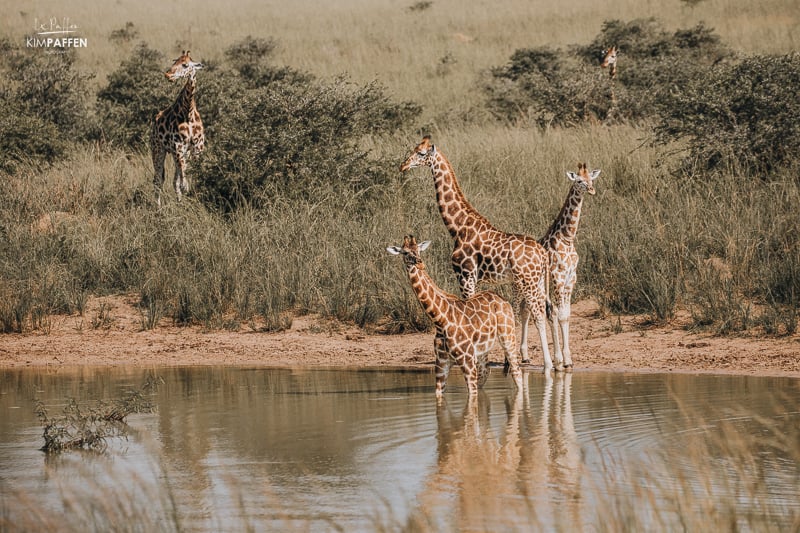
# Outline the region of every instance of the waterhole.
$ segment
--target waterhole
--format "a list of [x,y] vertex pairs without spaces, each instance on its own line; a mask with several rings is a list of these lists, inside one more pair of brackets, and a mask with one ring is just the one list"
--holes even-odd
[[[461,376],[453,370],[443,402],[437,405],[430,371],[278,369],[196,367],[192,368],[13,370],[0,372],[0,522],[1,528],[37,529],[51,523],[64,525],[58,529],[177,530],[206,531],[235,530],[578,530],[665,529],[736,525],[741,529],[795,529],[800,527],[800,380],[762,377],[578,372],[550,377],[537,373],[525,374],[526,388],[520,391],[496,368],[476,400],[469,402]],[[38,398],[53,417],[72,399],[86,406],[99,399],[114,399],[140,386],[149,374],[164,380],[152,397],[156,412],[128,415],[125,437],[109,437],[102,452],[42,453],[42,428],[34,409]]]

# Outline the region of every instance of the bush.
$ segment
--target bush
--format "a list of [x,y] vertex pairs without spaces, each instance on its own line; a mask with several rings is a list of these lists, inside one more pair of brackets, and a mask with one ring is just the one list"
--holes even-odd
[[488,93],[488,107],[494,115],[506,120],[531,120],[541,126],[559,125],[568,126],[607,116],[610,105],[610,97],[606,80],[592,74],[594,67],[562,52],[548,47],[515,50],[508,64],[491,70],[491,77],[485,88]]
[[89,109],[84,98],[88,81],[92,76],[75,69],[73,53],[46,54],[38,50],[22,49],[5,40],[0,40],[0,105],[3,111],[0,121],[0,168],[12,173],[20,161],[49,163],[64,155],[68,147],[75,142],[85,139],[92,126],[89,117]]
[[[358,86],[343,78],[327,83],[315,80],[311,75],[270,67],[266,61],[274,46],[273,42],[248,38],[226,50],[228,61],[236,70],[215,69],[209,73],[203,99],[197,103],[213,142],[198,168],[197,190],[206,204],[227,212],[245,204],[259,209],[278,197],[317,201],[326,195],[362,193],[374,185],[387,181],[389,165],[370,159],[360,141],[365,134],[394,131],[421,110],[412,103],[392,103],[377,84]],[[213,106],[204,106],[207,101],[214,102]]]
[[102,125],[101,132],[103,140],[112,145],[137,150],[146,149],[149,140],[150,126],[156,114],[162,109],[169,105],[176,92],[174,88],[170,91],[168,82],[162,74],[166,66],[164,55],[142,43],[131,54],[117,69],[109,75],[108,82],[97,94],[99,113]]
[[800,128],[796,119],[800,114],[800,101],[797,97],[797,88],[800,83],[800,55],[795,53],[783,56],[756,56],[747,58],[737,65],[720,65],[708,71],[706,76],[693,78],[684,87],[676,87],[669,95],[663,107],[663,115],[656,128],[657,138],[664,143],[685,140],[688,146],[688,155],[682,163],[685,171],[722,172],[766,178],[780,168],[791,168],[800,150]]
[[[589,45],[574,46],[567,52],[545,48],[516,50],[508,64],[491,70],[491,77],[485,87],[488,97],[488,106],[495,115],[506,120],[531,119],[540,125],[568,126],[589,120],[608,120],[613,116],[614,120],[635,121],[659,116],[664,95],[692,79],[702,79],[710,66],[730,57],[732,53],[721,44],[720,38],[702,24],[669,34],[653,19],[637,19],[626,23],[618,20],[606,21],[601,31]],[[612,86],[607,74],[599,68],[602,51],[609,46],[616,46],[620,49],[617,74]]]

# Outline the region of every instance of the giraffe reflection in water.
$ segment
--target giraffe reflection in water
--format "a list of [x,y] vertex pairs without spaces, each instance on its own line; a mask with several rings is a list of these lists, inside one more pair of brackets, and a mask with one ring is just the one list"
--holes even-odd
[[504,397],[505,420],[501,427],[492,427],[490,413],[494,405],[485,391],[469,398],[463,410],[454,409],[448,401],[437,406],[437,469],[431,475],[418,499],[421,507],[418,514],[426,524],[440,530],[478,530],[536,528],[567,530],[581,527],[581,453],[573,421],[571,402],[571,373],[537,378],[535,387],[528,384],[529,373],[525,375],[525,386]]

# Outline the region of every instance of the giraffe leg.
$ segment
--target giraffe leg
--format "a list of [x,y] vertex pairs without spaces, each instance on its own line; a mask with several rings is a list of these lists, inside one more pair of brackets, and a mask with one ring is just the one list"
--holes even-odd
[[481,357],[477,358],[477,387],[482,388],[485,384],[490,374],[491,369],[488,365],[486,354],[483,354]]
[[173,158],[175,163],[174,186],[178,201],[180,201],[182,197],[182,191],[185,190],[184,181],[184,173],[186,166],[186,159],[183,154],[181,149],[177,147],[176,152]]
[[[543,372],[548,373],[554,369],[553,362],[552,362],[549,351],[546,330],[547,332],[547,321],[544,315],[544,312],[540,312],[535,318],[536,325],[540,338],[543,355]],[[555,370],[559,371],[563,370],[563,363],[558,360],[558,365]]]
[[461,357],[461,364],[460,364],[466,383],[468,394],[471,397],[476,396],[478,392],[480,379],[478,370],[479,364],[475,357],[470,354],[463,354]]
[[564,359],[561,342],[559,335],[560,327],[563,327],[561,323],[562,302],[559,294],[556,294],[555,300],[552,304],[551,319],[551,326],[555,360],[557,364]]
[[451,363],[447,349],[445,338],[442,332],[437,331],[434,341],[435,365],[435,373],[436,385],[435,392],[437,400],[441,400],[446,387],[446,383],[450,368]]
[[[564,299],[558,311],[558,320],[561,330],[561,334],[563,349],[563,359],[565,369],[571,369],[573,366],[569,344],[569,324],[571,313],[570,298],[568,294]],[[556,354],[557,361],[559,359],[558,354]]]
[[525,299],[521,298],[519,305],[519,314],[521,325],[521,330],[519,342],[519,350],[521,361],[524,365],[531,362],[528,352],[528,327],[531,311]]
[[498,334],[505,356],[504,374],[508,375],[509,369],[518,391],[523,389],[523,381],[522,372],[519,363],[516,348],[515,324],[513,318],[501,322],[498,326]]
[[154,169],[154,177],[153,181],[157,205],[161,207],[161,194],[165,177],[165,164],[166,152],[163,146],[155,138],[151,142],[151,152]]

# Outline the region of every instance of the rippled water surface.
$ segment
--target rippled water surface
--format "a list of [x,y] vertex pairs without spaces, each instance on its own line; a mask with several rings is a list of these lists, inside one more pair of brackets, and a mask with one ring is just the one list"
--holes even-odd
[[800,528],[800,381],[786,378],[576,372],[549,378],[537,373],[526,375],[527,389],[517,393],[497,369],[475,402],[467,401],[461,376],[454,370],[442,405],[435,402],[431,372],[215,368],[178,368],[151,370],[164,380],[154,397],[157,413],[129,415],[127,439],[112,439],[104,453],[70,452],[52,456],[42,453],[42,429],[34,412],[35,399],[42,399],[51,415],[58,414],[70,397],[87,406],[91,400],[116,398],[145,381],[146,370],[108,369],[0,372],[0,529],[42,525],[68,517],[69,528],[145,525],[145,530],[348,529],[515,530],[536,526],[552,529],[613,530],[638,527],[679,528],[694,524],[787,528]]

